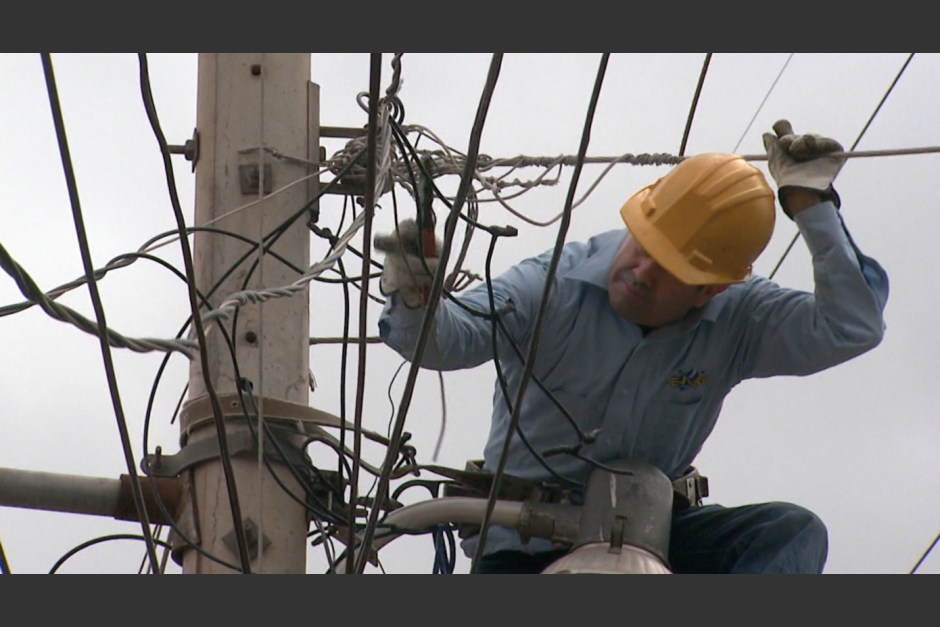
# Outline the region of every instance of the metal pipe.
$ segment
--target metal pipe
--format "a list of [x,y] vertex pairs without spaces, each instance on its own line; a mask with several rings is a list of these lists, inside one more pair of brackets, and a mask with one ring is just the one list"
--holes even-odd
[[4,468],[0,468],[0,506],[4,506],[114,517],[118,509],[122,484],[119,479],[111,479]]
[[[416,530],[425,529],[434,525],[447,522],[455,523],[478,524],[482,523],[486,510],[487,503],[485,499],[466,497],[444,497],[421,502],[398,509],[388,514],[380,526],[393,526],[405,529]],[[519,528],[524,505],[523,502],[497,501],[490,521],[492,525],[510,528]],[[376,537],[372,544],[373,551],[377,551],[401,535],[400,532],[386,536]]]

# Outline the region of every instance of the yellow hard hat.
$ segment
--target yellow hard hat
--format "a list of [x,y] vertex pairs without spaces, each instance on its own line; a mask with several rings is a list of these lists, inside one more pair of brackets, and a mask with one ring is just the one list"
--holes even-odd
[[772,236],[775,219],[775,195],[762,173],[738,155],[711,153],[697,155],[684,160],[665,176],[634,194],[621,208],[621,215],[630,232],[647,254],[677,279],[688,285],[730,284],[744,282],[750,277],[753,263],[765,248]]

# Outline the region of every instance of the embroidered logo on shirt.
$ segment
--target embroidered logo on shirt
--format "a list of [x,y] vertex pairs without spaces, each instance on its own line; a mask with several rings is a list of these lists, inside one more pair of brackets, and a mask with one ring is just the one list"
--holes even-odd
[[686,371],[679,370],[670,378],[668,382],[671,387],[681,390],[688,390],[695,389],[705,384],[709,378],[702,370],[701,372],[690,369]]

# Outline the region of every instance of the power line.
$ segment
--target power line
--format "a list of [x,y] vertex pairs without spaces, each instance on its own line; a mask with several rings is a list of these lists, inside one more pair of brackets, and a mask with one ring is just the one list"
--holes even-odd
[[740,137],[731,152],[735,154],[752,126],[754,122],[766,103],[793,57],[795,53],[790,53],[777,75],[751,119]]
[[72,165],[50,53],[41,53],[42,62],[61,160],[66,180],[79,247],[98,326],[98,333],[108,386],[117,423],[123,452],[130,479],[136,510],[147,546],[153,573],[160,573],[154,540],[152,536],[148,517],[117,384],[116,375],[107,334],[107,325],[104,309],[98,290],[81,208],[74,171]]
[[[910,53],[906,60],[871,115],[849,150],[849,155],[853,152],[865,134],[903,74],[916,53]],[[797,231],[787,248],[767,279],[772,280],[796,242],[801,233]]]

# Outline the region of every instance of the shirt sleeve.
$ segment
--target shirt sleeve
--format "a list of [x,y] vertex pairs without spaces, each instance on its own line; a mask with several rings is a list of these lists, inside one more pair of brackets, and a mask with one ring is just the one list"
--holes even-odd
[[814,279],[814,293],[783,288],[763,278],[754,278],[749,283],[734,314],[735,342],[731,354],[737,355],[738,379],[779,375],[808,375],[847,361],[872,349],[881,342],[885,328],[883,313],[888,298],[888,277],[883,268],[874,260],[862,254],[849,235],[839,213],[830,201],[799,212],[795,220],[812,256]]
[[[538,310],[551,257],[550,252],[523,261],[492,281],[493,297],[492,307],[487,284],[476,286],[459,297],[459,304],[444,297],[439,304],[421,366],[435,370],[451,370],[474,367],[494,358],[492,308],[497,311],[505,327],[519,347],[525,346]],[[410,309],[393,293],[388,299],[379,319],[379,333],[383,342],[407,359],[412,360],[426,309],[422,308]],[[497,351],[500,355],[511,349],[503,332],[498,332]]]

